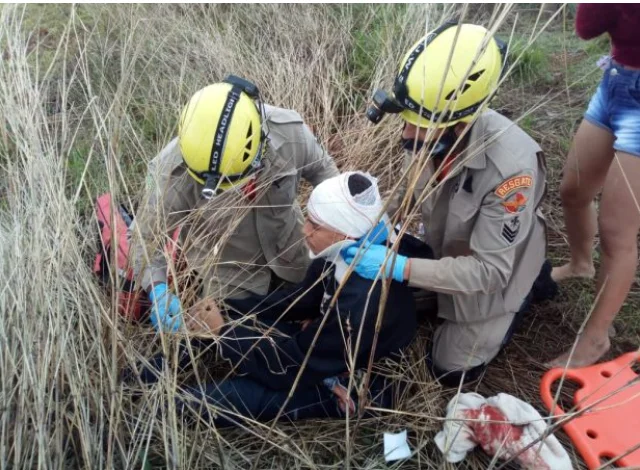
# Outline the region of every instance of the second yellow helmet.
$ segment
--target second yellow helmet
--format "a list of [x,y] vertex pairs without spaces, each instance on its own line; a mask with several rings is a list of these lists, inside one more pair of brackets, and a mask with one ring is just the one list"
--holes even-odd
[[419,127],[447,127],[460,122],[471,122],[476,114],[486,106],[488,100],[496,91],[502,71],[504,55],[502,46],[487,29],[479,25],[447,23],[416,43],[405,56],[394,84],[395,99],[403,109],[400,114],[404,120]]

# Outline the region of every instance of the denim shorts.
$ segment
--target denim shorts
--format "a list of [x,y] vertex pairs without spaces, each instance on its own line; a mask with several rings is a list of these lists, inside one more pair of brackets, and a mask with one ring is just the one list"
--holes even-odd
[[592,98],[585,114],[585,119],[595,125],[609,130],[615,137],[613,149],[640,157],[640,70],[631,70],[613,62],[606,69],[598,89]]

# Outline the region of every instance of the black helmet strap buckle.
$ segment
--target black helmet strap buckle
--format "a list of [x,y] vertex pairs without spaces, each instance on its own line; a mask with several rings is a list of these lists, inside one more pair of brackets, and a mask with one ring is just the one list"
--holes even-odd
[[207,173],[202,175],[204,180],[204,186],[201,193],[204,198],[208,200],[213,198],[218,192],[218,186],[220,178],[218,174],[212,173]]
[[234,75],[228,75],[222,82],[230,84],[235,88],[240,89],[238,90],[245,93],[250,97],[255,100],[260,98],[260,94],[258,88],[255,84],[250,81]]
[[261,151],[260,148],[258,155],[247,169],[243,172],[238,174],[221,176],[219,173],[212,173],[208,172],[204,173],[197,173],[196,175],[204,181],[204,186],[201,192],[202,196],[206,199],[211,199],[219,193],[219,185],[222,179],[232,184],[245,178],[250,175],[259,171],[264,167],[260,157]]

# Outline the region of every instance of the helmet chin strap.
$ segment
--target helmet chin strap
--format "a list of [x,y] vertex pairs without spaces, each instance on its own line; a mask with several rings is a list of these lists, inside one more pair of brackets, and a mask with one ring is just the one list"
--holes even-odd
[[[406,139],[402,138],[403,147],[405,150],[414,151],[418,152],[425,146],[427,147],[429,155],[435,158],[443,158],[449,154],[456,143],[458,137],[455,131],[455,126],[449,126],[442,135],[430,142],[425,142],[414,138]],[[458,154],[463,149],[456,149]],[[464,142],[460,142],[459,146]]]

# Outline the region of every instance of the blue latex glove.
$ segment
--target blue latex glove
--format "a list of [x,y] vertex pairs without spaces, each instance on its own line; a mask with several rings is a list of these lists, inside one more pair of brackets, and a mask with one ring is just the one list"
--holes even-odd
[[153,325],[158,331],[162,330],[171,332],[175,332],[179,330],[183,322],[182,315],[182,310],[179,298],[174,294],[169,291],[166,283],[161,283],[154,286],[152,290],[149,294],[149,298],[152,303],[150,319]]
[[[361,276],[367,279],[374,280],[379,276],[380,271],[389,251],[385,245],[373,245],[365,244],[365,249],[360,247],[362,240],[342,250],[341,254],[347,264],[351,265],[356,257],[359,257],[357,263],[354,267],[354,271]],[[404,282],[404,272],[408,257],[392,252],[386,263],[384,276],[387,277],[391,276],[396,282]],[[391,267],[393,263],[393,272],[391,272]],[[395,255],[395,263],[392,262]]]
[[387,240],[389,236],[388,225],[384,221],[380,221],[367,235],[364,240],[360,240],[360,244],[364,243],[371,244],[382,244]]

